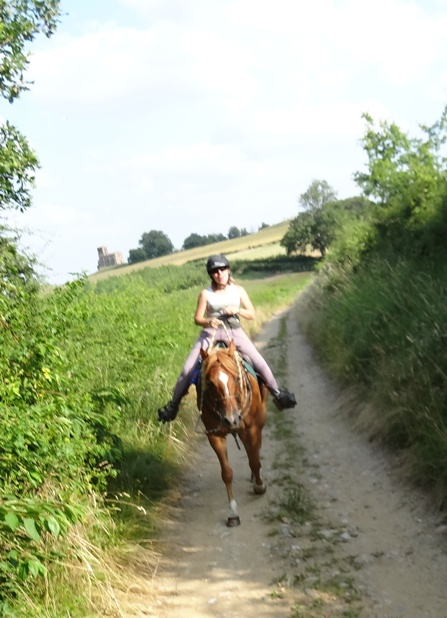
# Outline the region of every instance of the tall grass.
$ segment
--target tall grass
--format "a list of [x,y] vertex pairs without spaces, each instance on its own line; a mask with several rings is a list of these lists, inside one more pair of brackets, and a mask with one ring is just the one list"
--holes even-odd
[[312,338],[334,374],[348,383],[361,386],[374,401],[375,418],[370,420],[370,424],[386,441],[410,455],[413,478],[435,486],[442,501],[447,494],[447,267],[442,263],[425,262],[406,259],[394,264],[376,258],[354,272],[331,267],[320,276],[319,284],[312,289],[307,302],[312,305],[312,317],[307,327]]

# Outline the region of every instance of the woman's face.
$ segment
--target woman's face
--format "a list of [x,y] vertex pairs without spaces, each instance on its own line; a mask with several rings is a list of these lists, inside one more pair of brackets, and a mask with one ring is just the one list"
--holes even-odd
[[210,274],[213,282],[214,283],[219,286],[223,286],[228,284],[229,279],[230,275],[230,271],[228,267],[223,268],[218,268],[211,270]]

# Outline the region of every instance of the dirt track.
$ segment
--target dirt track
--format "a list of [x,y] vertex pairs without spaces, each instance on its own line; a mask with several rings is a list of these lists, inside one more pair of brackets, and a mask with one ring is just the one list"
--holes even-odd
[[[268,486],[267,493],[261,497],[253,495],[245,454],[237,450],[233,440],[229,441],[230,458],[235,471],[235,490],[242,522],[241,527],[229,529],[225,525],[228,509],[218,463],[204,436],[200,437],[197,453],[168,509],[168,517],[157,546],[161,560],[151,586],[151,595],[126,615],[146,615],[161,618],[248,618],[313,617],[378,618],[447,618],[447,530],[422,496],[405,485],[393,470],[392,459],[360,433],[351,428],[344,413],[346,396],[334,387],[319,366],[297,325],[297,307],[293,307],[286,315],[278,315],[258,337],[258,344],[274,367],[285,372],[284,384],[296,393],[299,404],[295,410],[279,413],[271,406],[262,449],[263,474]],[[282,360],[277,336],[286,323],[288,334],[287,358]],[[296,517],[291,508],[297,506],[301,516]]]

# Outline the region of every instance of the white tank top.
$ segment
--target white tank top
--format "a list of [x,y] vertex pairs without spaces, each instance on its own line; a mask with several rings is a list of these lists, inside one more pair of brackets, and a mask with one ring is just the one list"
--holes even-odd
[[240,308],[240,296],[238,286],[229,283],[223,292],[216,293],[211,286],[206,289],[206,296],[207,300],[206,311],[206,317],[210,318],[214,317],[218,318],[226,314],[226,307],[235,307]]

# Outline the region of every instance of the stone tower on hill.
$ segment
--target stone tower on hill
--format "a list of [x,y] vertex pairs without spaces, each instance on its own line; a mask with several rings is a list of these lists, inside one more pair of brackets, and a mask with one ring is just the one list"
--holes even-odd
[[107,247],[102,246],[97,249],[99,258],[98,263],[98,270],[122,264],[124,263],[123,257],[121,252],[109,253]]

